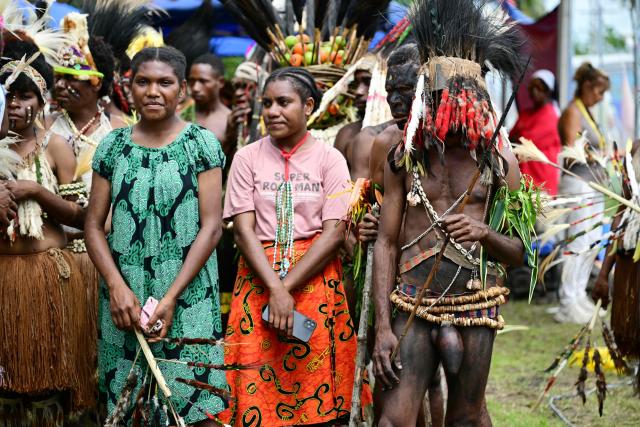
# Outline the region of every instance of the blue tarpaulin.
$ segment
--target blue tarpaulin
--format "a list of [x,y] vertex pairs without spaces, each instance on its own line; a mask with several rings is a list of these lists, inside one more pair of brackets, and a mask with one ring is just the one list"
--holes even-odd
[[[50,24],[53,28],[58,28],[59,24],[63,17],[69,13],[74,12],[80,11],[76,8],[67,4],[63,3],[53,2],[50,8],[50,14],[53,18]],[[35,6],[25,0],[17,0],[18,7],[25,10],[25,15],[29,10],[33,10]]]
[[535,20],[524,13],[519,9],[515,6],[507,2],[502,2],[501,4],[511,19],[523,25],[530,25],[536,22]]

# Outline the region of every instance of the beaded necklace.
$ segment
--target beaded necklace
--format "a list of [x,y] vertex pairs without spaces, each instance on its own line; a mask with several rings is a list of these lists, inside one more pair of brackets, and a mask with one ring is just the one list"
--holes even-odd
[[77,143],[79,139],[93,146],[98,145],[86,136],[86,133],[95,122],[100,117],[104,110],[103,106],[98,106],[98,110],[96,114],[79,130],[78,130],[73,121],[66,110],[62,110],[63,116],[67,122],[73,134],[69,138],[69,143],[73,148],[75,152],[77,148]]
[[42,168],[41,163],[40,156],[43,152],[42,147],[42,142],[38,138],[37,130],[34,126],[33,132],[34,130],[35,145],[34,149],[23,158],[22,168],[27,169],[32,167],[35,163],[35,172],[36,182],[40,185],[42,185]]
[[294,228],[295,230],[294,217],[294,212],[295,206],[292,188],[289,173],[289,160],[298,149],[304,144],[308,137],[308,131],[303,138],[288,152],[283,149],[280,150],[280,154],[284,158],[285,166],[284,180],[278,186],[275,197],[275,206],[277,222],[275,235],[273,267],[275,271],[278,258],[280,259],[280,270],[279,275],[282,280],[288,273],[293,256]]

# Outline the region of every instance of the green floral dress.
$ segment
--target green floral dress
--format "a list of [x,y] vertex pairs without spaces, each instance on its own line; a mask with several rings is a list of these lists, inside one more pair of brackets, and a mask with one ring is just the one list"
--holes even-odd
[[[164,296],[176,277],[199,230],[198,174],[204,171],[224,166],[225,158],[219,143],[213,134],[200,126],[189,124],[170,145],[159,148],[149,148],[136,145],[131,138],[131,128],[122,128],[113,131],[104,138],[97,149],[93,161],[93,170],[111,183],[112,227],[108,240],[112,255],[123,277],[142,304],[151,296],[159,300]],[[215,251],[178,300],[169,337],[222,338],[219,300],[217,261]],[[99,340],[99,378],[101,392],[106,393],[109,413],[113,410],[130,371],[139,346],[134,333],[118,330],[111,319],[108,288],[101,282],[99,301],[99,319],[101,330]],[[201,381],[226,390],[225,372],[160,361],[160,367],[174,396],[171,403],[188,424],[207,418],[205,412],[215,414],[224,409],[225,403],[218,396],[176,381],[176,377]],[[221,347],[208,345],[176,345],[169,343],[158,343],[150,346],[157,358],[223,364],[223,352]],[[148,376],[146,363],[141,352],[135,370],[139,375],[134,397]]]

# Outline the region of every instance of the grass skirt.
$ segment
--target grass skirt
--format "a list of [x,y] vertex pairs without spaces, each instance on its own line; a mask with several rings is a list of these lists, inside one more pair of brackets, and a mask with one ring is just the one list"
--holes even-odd
[[95,325],[89,325],[86,288],[78,267],[69,252],[58,249],[51,249],[45,252],[21,255],[0,255],[0,306],[4,307],[0,325],[0,374],[0,390],[3,394],[44,395],[60,392],[69,392],[70,410],[75,411],[95,405],[96,381],[95,352],[96,344],[94,335],[87,333]]
[[616,261],[612,301],[612,306],[611,325],[614,335],[616,343],[623,354],[629,356],[640,357],[640,263],[634,263],[631,254],[618,254]]
[[[85,332],[91,336],[89,338],[92,343],[97,343],[98,331],[97,333],[98,321],[98,303],[99,281],[99,275],[85,248],[84,251],[80,251],[68,250],[78,267],[83,280],[83,284],[86,289],[87,303],[87,323],[88,327]],[[97,345],[91,348],[93,352],[91,366],[97,366]],[[81,246],[84,248],[84,241]]]

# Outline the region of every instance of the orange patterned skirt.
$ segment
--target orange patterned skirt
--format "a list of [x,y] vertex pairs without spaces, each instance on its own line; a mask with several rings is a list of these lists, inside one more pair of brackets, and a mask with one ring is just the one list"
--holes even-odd
[[[348,309],[342,281],[341,265],[338,257],[328,263],[323,272],[292,292],[296,310],[316,321],[317,326],[308,343],[279,334],[262,320],[261,313],[269,298],[268,291],[261,281],[254,276],[245,260],[241,257],[234,289],[229,322],[226,334],[225,364],[261,365],[259,369],[249,370],[229,371],[227,377],[234,398],[227,419],[235,426],[252,427],[265,426],[269,427],[326,423],[349,415],[354,377],[356,348],[356,333]],[[295,241],[294,263],[301,258],[311,245],[314,239]],[[363,406],[372,402],[371,393],[365,383],[363,387]],[[273,244],[264,244],[268,259],[273,259]]]

